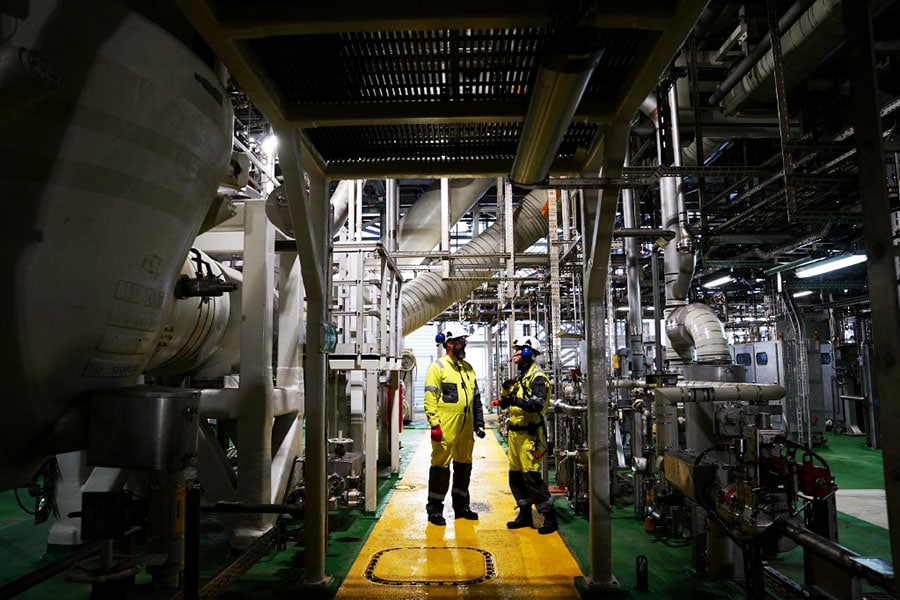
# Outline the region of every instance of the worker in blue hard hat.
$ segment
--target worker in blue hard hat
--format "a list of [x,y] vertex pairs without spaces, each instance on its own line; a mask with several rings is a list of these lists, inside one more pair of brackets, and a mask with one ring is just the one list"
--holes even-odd
[[538,529],[539,534],[548,534],[558,530],[557,516],[548,487],[542,476],[542,462],[546,449],[546,429],[543,416],[550,404],[551,384],[548,377],[534,360],[541,352],[540,344],[535,338],[528,336],[513,341],[514,354],[511,360],[518,368],[517,377],[506,380],[501,387],[500,398],[496,403],[501,407],[510,409],[507,425],[508,438],[509,486],[520,512],[513,521],[507,522],[507,527],[511,529],[534,527],[532,505],[536,506],[538,513],[543,515],[543,523]]
[[442,333],[437,334],[436,341],[446,349],[446,355],[433,362],[428,368],[425,379],[424,410],[431,430],[432,452],[428,486],[427,514],[429,523],[441,526],[447,524],[443,514],[443,503],[451,482],[451,462],[453,467],[451,497],[455,518],[478,520],[478,514],[470,509],[469,486],[472,468],[472,454],[474,446],[474,435],[484,439],[484,419],[481,398],[473,368],[465,359],[468,330],[460,323],[444,324]]

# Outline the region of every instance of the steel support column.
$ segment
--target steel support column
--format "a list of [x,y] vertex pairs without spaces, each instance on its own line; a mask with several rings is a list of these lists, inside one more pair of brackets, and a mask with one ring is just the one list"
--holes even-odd
[[[887,189],[874,54],[870,5],[868,0],[845,1],[843,7],[846,40],[849,53],[852,115],[858,156],[858,174],[863,215],[874,341],[874,362],[877,384],[877,393],[881,400],[881,430],[887,432],[896,431],[900,425],[900,403],[896,398],[896,390],[900,388],[900,306],[898,300],[895,248],[892,239],[891,209]],[[882,439],[885,486],[894,573],[900,569],[900,438],[886,434]]]

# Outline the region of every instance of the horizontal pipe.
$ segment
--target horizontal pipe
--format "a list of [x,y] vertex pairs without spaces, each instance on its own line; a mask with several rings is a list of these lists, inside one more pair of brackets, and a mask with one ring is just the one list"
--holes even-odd
[[867,581],[887,591],[893,595],[895,587],[893,573],[888,573],[876,570],[861,561],[855,560],[861,556],[849,549],[823,537],[800,525],[783,521],[780,523],[785,535],[799,544],[806,550],[810,550],[818,556],[840,567],[853,575],[861,577]]
[[675,231],[664,229],[629,228],[613,229],[613,237],[629,237],[655,239],[662,238],[669,240],[675,237]]
[[681,402],[746,401],[752,403],[762,403],[783,398],[785,394],[785,387],[774,384],[758,384],[711,382],[689,382],[673,387],[656,388],[652,392],[657,399],[665,400],[671,404]]

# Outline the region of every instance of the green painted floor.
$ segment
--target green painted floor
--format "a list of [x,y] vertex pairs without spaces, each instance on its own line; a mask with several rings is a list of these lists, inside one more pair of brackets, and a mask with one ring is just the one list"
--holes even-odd
[[[620,598],[680,598],[700,595],[705,598],[737,598],[741,596],[712,579],[692,575],[689,540],[669,537],[663,532],[646,532],[642,521],[635,521],[629,498],[614,501],[612,512],[613,545],[612,552],[612,570],[619,583]],[[330,535],[327,548],[326,572],[334,577],[332,585],[318,594],[299,588],[303,578],[303,548],[301,542],[289,542],[286,551],[270,553],[220,597],[228,599],[327,597],[335,592],[358,554],[398,480],[386,470],[378,477],[380,508],[372,515],[355,509],[331,512],[329,516]],[[60,549],[47,549],[45,541],[49,525],[35,526],[18,505],[12,491],[0,494],[0,585],[6,584],[22,574],[43,565],[60,556]],[[883,487],[882,453],[865,447],[864,438],[829,434],[827,444],[817,450],[830,465],[842,489],[875,489]],[[888,530],[842,514],[840,518],[840,543],[864,555],[890,561]],[[561,524],[561,536],[585,573],[589,573],[588,525],[586,520],[572,511],[564,497],[558,496],[556,502]],[[202,559],[203,577],[210,577],[232,554],[214,518],[204,517],[203,527],[205,544]],[[89,598],[88,586],[66,582],[60,575],[17,597],[40,600],[46,599]],[[424,422],[405,427],[401,439],[401,472],[407,466],[425,431]],[[801,572],[801,551],[794,550],[771,561],[780,570],[797,578]],[[634,590],[636,578],[635,560],[638,555],[647,556],[649,591]],[[289,529],[299,539],[300,522],[290,521]]]

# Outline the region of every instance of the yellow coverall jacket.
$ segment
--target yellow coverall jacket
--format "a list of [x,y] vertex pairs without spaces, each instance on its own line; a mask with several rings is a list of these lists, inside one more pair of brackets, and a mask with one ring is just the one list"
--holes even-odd
[[474,371],[470,364],[464,360],[453,361],[449,356],[444,356],[431,364],[427,371],[425,381],[424,409],[430,428],[440,424],[443,435],[443,442],[432,442],[432,466],[449,467],[452,461],[471,464],[475,429],[484,429],[484,419],[481,399]]
[[509,403],[509,414],[507,426],[508,434],[508,458],[510,471],[536,472],[541,470],[543,456],[546,450],[545,432],[542,423],[542,416],[550,405],[551,385],[547,376],[533,361],[517,379],[517,384],[510,389],[501,389],[502,405]]

